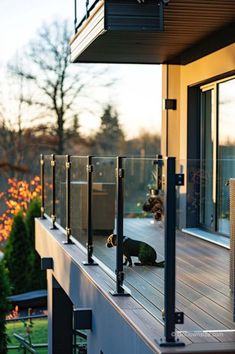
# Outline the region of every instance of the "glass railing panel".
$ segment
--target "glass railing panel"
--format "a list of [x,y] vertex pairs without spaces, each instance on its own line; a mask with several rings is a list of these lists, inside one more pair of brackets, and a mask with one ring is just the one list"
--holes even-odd
[[51,217],[52,209],[52,180],[51,161],[51,155],[45,155],[44,158],[44,190],[45,210],[45,214],[50,217]]
[[229,182],[230,178],[235,178],[235,160],[213,160],[205,159],[176,160],[176,173],[185,173],[185,185],[177,188],[177,246],[176,250],[177,254],[176,301],[177,310],[185,313],[185,325],[178,325],[178,330],[183,331],[188,340],[212,342],[230,340],[234,339],[234,334],[230,330],[234,330],[232,299],[229,287],[230,261],[229,243],[230,225],[230,211]]
[[218,232],[229,237],[230,235],[230,202],[229,204],[230,198],[230,179],[235,179],[235,159],[221,159],[223,160],[218,160],[217,169],[217,222]]
[[[176,174],[184,174],[184,185],[176,187],[176,311],[185,313],[185,323],[176,325],[178,331],[191,342],[198,341],[216,342],[221,335],[223,340],[232,340],[234,335],[230,330],[235,330],[233,319],[233,301],[230,289],[231,274],[229,249],[231,221],[230,200],[230,180],[235,177],[235,159],[208,160],[176,160]],[[165,228],[167,173],[166,158],[161,165],[155,158],[123,158],[124,179],[124,236],[138,242],[126,247],[124,237],[124,253],[132,258],[132,268],[128,264],[124,264],[124,285],[131,290],[132,296],[136,299],[161,321],[164,307],[164,295],[165,276],[163,267],[159,267],[156,263],[164,260],[165,252],[164,234]],[[116,268],[116,247],[106,248],[106,242],[109,235],[116,232],[116,203],[116,169],[117,159],[113,157],[93,157],[92,162],[93,168],[92,203],[94,255],[114,272]],[[77,157],[71,156],[71,221],[72,235],[85,246],[87,241],[87,157]],[[66,156],[56,156],[56,211],[57,223],[65,228]],[[52,179],[51,156],[45,156],[45,213],[50,216],[52,209]],[[152,248],[138,248],[143,242]],[[134,263],[141,263],[142,252],[145,258],[141,266]],[[156,259],[151,259],[153,253]]]
[[93,160],[93,165],[94,169],[93,174],[93,187],[92,192],[93,208],[92,212],[93,218],[93,232],[94,254],[97,257],[107,266],[113,271],[115,270],[116,254],[116,247],[108,248],[106,246],[107,237],[114,232],[115,228],[115,218],[116,220],[115,211],[116,189],[116,179],[115,175],[116,163],[116,158],[110,157],[103,157],[99,158],[95,157]]
[[133,296],[145,306],[155,316],[162,322],[162,311],[164,307],[164,267],[162,263],[158,263],[164,261],[164,192],[161,186],[164,172],[162,161],[159,161],[154,158],[126,158],[124,161],[125,177],[124,200],[124,235],[128,238],[124,240],[124,254],[131,256],[132,262],[132,268],[128,263],[124,266],[125,278],[125,284],[131,291]]
[[87,212],[87,157],[72,156],[70,160],[71,162],[71,184],[70,188],[71,194],[70,208],[71,222],[71,228],[72,236],[76,238],[79,242],[85,246],[87,241],[87,227],[88,223]]
[[61,226],[64,228],[66,227],[66,178],[66,157],[62,155],[56,155],[55,159],[56,161],[56,165],[55,170],[56,168],[55,179],[55,200],[56,222]]
[[76,3],[76,10],[77,8],[76,15],[76,25],[79,27],[82,23],[89,15],[89,11],[93,8],[95,4],[99,2],[99,0],[87,0],[89,1],[83,0],[74,0]]

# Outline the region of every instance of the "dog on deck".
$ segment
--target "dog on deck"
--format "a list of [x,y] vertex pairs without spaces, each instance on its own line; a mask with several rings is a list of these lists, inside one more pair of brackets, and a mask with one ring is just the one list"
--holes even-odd
[[[123,265],[127,265],[128,264],[131,268],[132,264],[132,261],[131,257],[138,257],[140,263],[133,263],[136,265],[147,265],[151,266],[164,267],[164,261],[160,262],[156,262],[157,256],[157,254],[153,247],[142,241],[134,240],[128,237],[124,236],[123,241],[123,252],[125,259],[125,263],[124,261]],[[106,245],[109,248],[117,246],[117,236],[116,234],[112,234],[108,237]]]
[[157,195],[155,196],[150,196],[145,202],[142,207],[145,212],[150,212],[154,214],[154,217],[156,221],[162,221],[164,213],[163,199],[161,196]]

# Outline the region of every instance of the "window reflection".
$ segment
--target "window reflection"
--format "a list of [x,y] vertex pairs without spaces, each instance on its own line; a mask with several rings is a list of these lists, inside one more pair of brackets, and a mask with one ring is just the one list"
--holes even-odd
[[218,231],[229,236],[229,191],[228,182],[229,178],[235,177],[235,79],[233,79],[219,84],[218,87],[218,210]]

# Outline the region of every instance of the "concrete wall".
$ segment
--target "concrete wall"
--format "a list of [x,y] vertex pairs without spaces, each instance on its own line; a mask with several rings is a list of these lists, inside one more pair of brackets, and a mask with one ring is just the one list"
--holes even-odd
[[82,262],[86,260],[86,256],[78,246],[74,245],[64,245],[62,241],[66,238],[60,230],[50,230],[50,223],[46,220],[37,219],[36,222],[36,248],[41,257],[48,257],[53,258],[53,269],[48,271],[48,293],[49,297],[48,301],[49,337],[49,354],[72,354],[69,350],[64,349],[66,345],[64,338],[70,338],[71,328],[70,313],[70,300],[75,308],[85,308],[92,309],[92,330],[87,330],[88,340],[88,354],[149,354],[161,352],[154,339],[160,339],[163,335],[163,326],[153,317],[138,303],[131,297],[114,297],[108,292],[115,289],[115,282],[98,266],[84,266]]

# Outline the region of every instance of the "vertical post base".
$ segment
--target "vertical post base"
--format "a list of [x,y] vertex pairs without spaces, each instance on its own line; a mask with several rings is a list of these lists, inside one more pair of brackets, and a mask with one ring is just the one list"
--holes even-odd
[[58,229],[57,226],[53,225],[50,227],[50,230],[57,230]]
[[125,291],[124,290],[123,288],[123,292],[111,291],[110,292],[111,295],[115,297],[120,296],[131,296],[131,294]]
[[66,245],[72,245],[75,243],[69,239],[70,240],[63,241],[63,244]]
[[83,265],[88,266],[98,266],[98,263],[94,262],[96,261],[91,262],[85,261],[84,260]]
[[155,340],[156,343],[161,347],[184,347],[185,345],[185,343],[181,341],[177,338],[176,337],[175,341],[171,341],[173,342],[166,341],[166,339],[164,338],[160,338],[160,340]]

